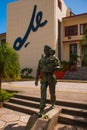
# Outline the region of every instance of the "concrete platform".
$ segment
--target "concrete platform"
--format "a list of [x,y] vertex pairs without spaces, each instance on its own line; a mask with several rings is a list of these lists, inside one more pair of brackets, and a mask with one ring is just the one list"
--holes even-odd
[[[61,83],[61,81],[57,82],[56,87],[56,99],[71,100],[79,102],[87,103],[87,82],[75,81],[64,81],[63,79]],[[29,94],[27,95],[33,96],[40,97],[40,81],[38,86],[35,86],[35,81],[22,81],[20,82],[3,82],[2,85],[2,89],[12,90],[13,91],[18,91],[22,93]],[[47,98],[50,98],[49,91],[49,90],[48,88],[47,94]]]

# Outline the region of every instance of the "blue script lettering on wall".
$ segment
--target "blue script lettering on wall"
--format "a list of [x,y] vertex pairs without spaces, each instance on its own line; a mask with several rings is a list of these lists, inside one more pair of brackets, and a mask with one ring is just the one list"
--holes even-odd
[[13,45],[13,48],[18,51],[19,50],[20,50],[22,46],[23,46],[27,39],[31,31],[35,32],[35,30],[36,32],[39,27],[44,27],[42,26],[46,25],[47,21],[48,20],[46,20],[42,22],[42,18],[43,14],[42,11],[39,11],[36,16],[36,26],[34,26],[34,21],[37,7],[37,5],[35,5],[33,11],[30,23],[26,32],[23,38],[19,37],[16,39]]

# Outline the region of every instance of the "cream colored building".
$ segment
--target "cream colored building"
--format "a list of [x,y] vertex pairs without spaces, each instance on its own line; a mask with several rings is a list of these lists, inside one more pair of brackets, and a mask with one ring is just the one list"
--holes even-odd
[[84,58],[84,56],[87,51],[87,43],[83,43],[83,45],[81,45],[81,38],[82,40],[84,30],[87,25],[87,13],[84,14],[76,15],[69,17],[67,17],[63,18],[62,27],[62,33],[63,31],[62,36],[62,45],[63,49],[62,47],[63,51],[62,53],[63,55],[63,60],[69,61],[70,57],[71,54],[74,53],[75,53],[80,56],[78,66],[81,66],[82,64],[82,62]]
[[8,5],[7,14],[7,36],[6,38],[8,43],[10,43],[13,48],[18,52],[19,56],[20,64],[22,69],[23,68],[28,67],[33,69],[33,76],[35,76],[37,65],[40,58],[43,53],[43,49],[46,44],[51,46],[52,48],[56,49],[56,55],[60,57],[61,59],[61,51],[57,51],[60,50],[61,50],[61,38],[60,32],[61,34],[61,28],[62,18],[68,15],[68,10],[63,0],[19,0],[19,1],[11,3]]

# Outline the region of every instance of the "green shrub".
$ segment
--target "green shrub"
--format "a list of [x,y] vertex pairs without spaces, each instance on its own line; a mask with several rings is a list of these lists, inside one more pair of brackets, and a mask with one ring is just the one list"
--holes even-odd
[[15,93],[8,92],[4,90],[1,90],[0,97],[0,102],[7,100],[15,95],[13,94]]

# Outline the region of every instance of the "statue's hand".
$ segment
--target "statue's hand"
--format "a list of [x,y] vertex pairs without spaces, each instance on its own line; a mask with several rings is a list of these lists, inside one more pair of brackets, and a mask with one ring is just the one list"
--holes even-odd
[[35,86],[38,86],[38,80],[35,81]]

